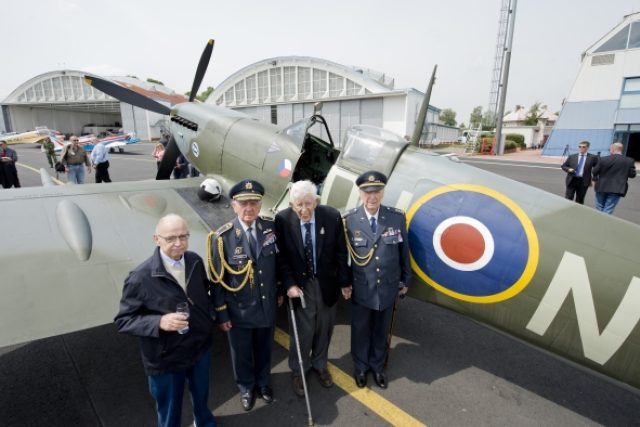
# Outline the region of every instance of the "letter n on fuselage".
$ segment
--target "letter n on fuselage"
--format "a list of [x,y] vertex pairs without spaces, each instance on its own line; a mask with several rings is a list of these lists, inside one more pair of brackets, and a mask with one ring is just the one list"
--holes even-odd
[[566,251],[547,290],[533,316],[528,323],[526,328],[541,336],[545,334],[551,323],[558,313],[565,300],[572,291],[580,336],[583,346],[585,357],[602,365],[606,363],[622,345],[628,337],[640,318],[640,279],[634,276],[621,302],[608,324],[600,335],[588,274],[584,258]]

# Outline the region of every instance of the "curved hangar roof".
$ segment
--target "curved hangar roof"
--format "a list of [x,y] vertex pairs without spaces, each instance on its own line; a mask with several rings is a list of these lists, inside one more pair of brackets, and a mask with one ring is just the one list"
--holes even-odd
[[207,102],[230,107],[291,102],[305,102],[393,91],[394,80],[381,73],[371,70],[346,66],[322,59],[309,57],[287,56],[266,59],[247,66],[233,74],[220,84],[208,99]]
[[[2,103],[6,105],[11,104],[24,105],[37,107],[84,111],[120,112],[120,102],[87,84],[84,80],[84,76],[92,74],[76,70],[58,70],[45,73],[29,79],[13,91]],[[117,77],[107,77],[107,78],[146,96],[173,104],[185,102],[186,98],[161,85],[142,81],[133,77]]]

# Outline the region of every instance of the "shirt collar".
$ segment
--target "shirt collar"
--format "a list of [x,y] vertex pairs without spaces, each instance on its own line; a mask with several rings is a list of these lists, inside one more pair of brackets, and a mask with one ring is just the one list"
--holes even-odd
[[378,222],[378,218],[380,211],[380,209],[378,209],[376,213],[373,215],[369,214],[369,213],[365,208],[364,211],[367,217],[367,219],[370,223],[372,217],[373,217],[377,220],[375,221]]
[[174,260],[174,259],[168,256],[160,249],[160,255],[164,263],[175,268],[184,268],[185,264],[184,255],[178,260]]
[[304,228],[304,225],[307,223],[311,224],[312,228],[316,227],[315,226],[315,211],[312,215],[311,219],[305,223],[306,222],[300,221],[300,224],[301,228]]

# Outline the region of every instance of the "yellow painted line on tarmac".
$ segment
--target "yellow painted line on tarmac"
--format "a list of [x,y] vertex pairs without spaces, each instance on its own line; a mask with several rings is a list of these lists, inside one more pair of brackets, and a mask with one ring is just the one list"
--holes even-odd
[[[23,163],[18,162],[16,165],[30,170],[40,175],[40,170],[27,165]],[[51,176],[52,181],[57,184],[60,185],[66,185],[66,183],[55,178],[56,177]]]
[[[331,374],[336,385],[345,391],[352,397],[370,409],[392,425],[395,426],[421,426],[426,427],[426,425],[401,409],[368,387],[362,388],[357,387],[353,378],[349,375],[333,364],[329,362],[327,367]],[[289,335],[278,327],[275,331],[275,341],[287,350],[289,349]]]

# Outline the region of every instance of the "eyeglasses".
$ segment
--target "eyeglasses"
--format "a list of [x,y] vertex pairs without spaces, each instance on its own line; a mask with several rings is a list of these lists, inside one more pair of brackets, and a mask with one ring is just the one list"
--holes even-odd
[[584,145],[579,145],[579,148],[588,148],[588,146]]
[[159,237],[166,241],[166,242],[170,244],[175,243],[178,239],[182,242],[184,242],[188,240],[190,236],[189,232],[186,234],[175,236],[171,236],[165,237],[160,235],[156,235]]

